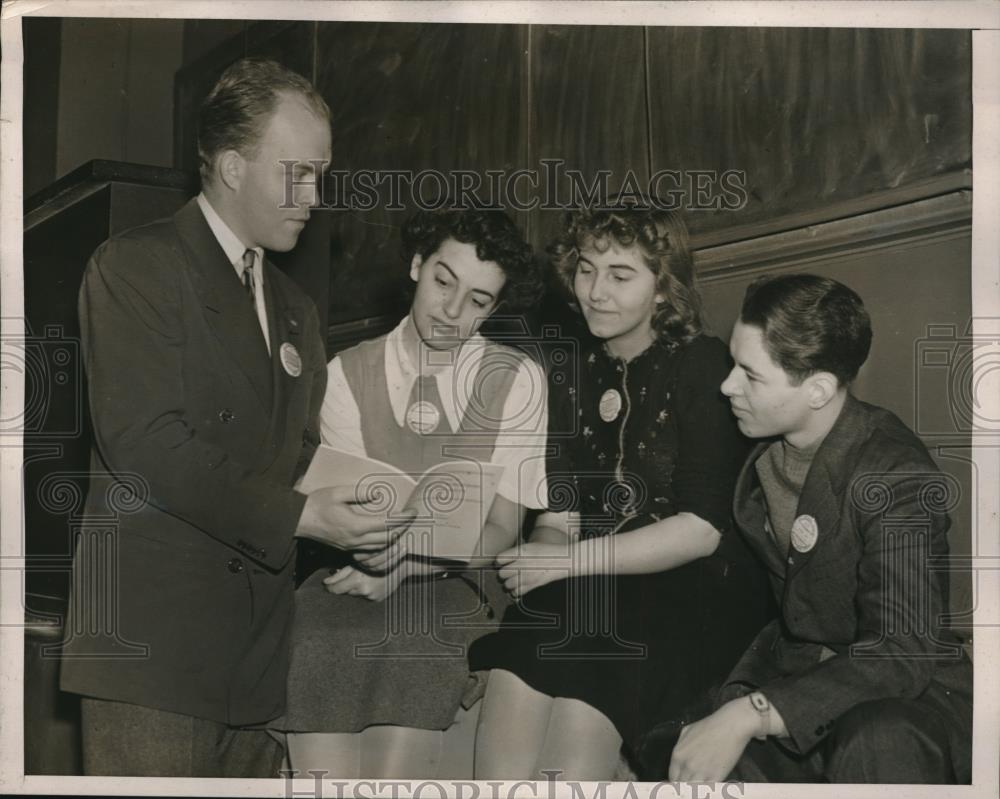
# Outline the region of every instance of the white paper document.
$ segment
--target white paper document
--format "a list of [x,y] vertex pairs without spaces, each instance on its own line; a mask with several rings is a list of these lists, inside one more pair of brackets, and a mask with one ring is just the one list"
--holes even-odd
[[409,528],[417,538],[415,549],[409,550],[439,558],[467,562],[478,552],[481,533],[495,496],[503,468],[499,465],[471,460],[457,460],[442,462],[420,474],[409,474],[384,462],[321,445],[297,488],[307,494],[324,487],[339,486],[353,487],[364,511],[378,515],[391,523],[410,510],[418,514]]

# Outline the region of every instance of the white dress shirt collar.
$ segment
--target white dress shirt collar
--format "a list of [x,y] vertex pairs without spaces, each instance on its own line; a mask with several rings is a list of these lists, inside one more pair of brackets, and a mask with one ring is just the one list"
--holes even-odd
[[[199,193],[196,199],[209,226],[233,267],[239,280],[243,283],[243,256],[247,248],[214,209],[203,193]],[[271,349],[264,289],[263,248],[254,246],[257,256],[254,260],[253,275],[256,288],[254,298],[255,310],[269,354]]]
[[[214,209],[204,193],[199,193],[197,201],[210,228],[242,281],[243,261],[243,255],[247,248]],[[254,266],[254,276],[257,286],[263,286],[263,249],[259,247],[253,247],[257,254]]]

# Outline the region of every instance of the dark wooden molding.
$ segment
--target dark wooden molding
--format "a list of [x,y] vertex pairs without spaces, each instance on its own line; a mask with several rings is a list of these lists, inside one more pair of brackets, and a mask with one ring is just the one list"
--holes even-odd
[[692,236],[691,245],[693,250],[703,250],[729,244],[851,217],[897,206],[910,204],[917,201],[954,192],[972,189],[972,172],[970,168],[915,181],[900,187],[866,194],[848,200],[801,212],[789,214],[755,223],[728,227]]
[[24,230],[28,231],[65,208],[100,190],[110,182],[126,183],[188,191],[193,194],[197,190],[198,181],[195,175],[172,169],[118,161],[95,159],[84,164],[27,199],[24,206]]
[[794,264],[803,264],[906,242],[967,235],[971,232],[972,190],[963,188],[947,193],[897,204],[841,218],[700,249],[694,253],[700,281],[705,282],[740,274]]
[[367,340],[391,331],[400,322],[400,314],[373,316],[351,321],[332,324],[327,327],[327,352],[330,357],[362,341]]

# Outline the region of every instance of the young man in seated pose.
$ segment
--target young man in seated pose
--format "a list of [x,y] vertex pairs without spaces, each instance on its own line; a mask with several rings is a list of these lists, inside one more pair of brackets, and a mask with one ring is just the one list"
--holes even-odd
[[790,782],[941,783],[970,781],[971,767],[972,669],[956,639],[941,626],[947,600],[947,575],[939,560],[947,554],[948,509],[957,499],[957,485],[939,472],[919,439],[892,413],[855,399],[847,388],[868,356],[872,336],[869,317],[856,293],[836,281],[811,275],[787,275],[757,280],[749,287],[729,345],[736,366],[721,386],[744,434],[760,440],[738,479],[734,505],[736,522],[767,566],[780,613],[759,634],[724,684],[717,711],[683,729],[669,765],[670,780],[723,780]]

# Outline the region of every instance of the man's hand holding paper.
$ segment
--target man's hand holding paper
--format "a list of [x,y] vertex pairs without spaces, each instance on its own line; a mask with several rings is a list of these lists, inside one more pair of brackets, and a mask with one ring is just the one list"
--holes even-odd
[[357,496],[356,487],[341,485],[321,488],[309,493],[300,519],[296,535],[313,539],[337,548],[347,550],[385,550],[408,526],[414,514],[405,512],[396,515],[390,520],[372,514],[367,508],[373,504],[371,500]]
[[[338,498],[353,497],[355,503],[348,518],[343,520],[351,532],[347,539],[356,541],[354,546],[333,545],[352,549],[381,550],[371,554],[359,554],[357,559],[368,571],[388,571],[406,554],[467,562],[476,554],[483,528],[496,494],[502,466],[474,461],[451,461],[439,464],[421,475],[411,476],[388,464],[321,445],[298,488],[312,499],[318,492],[336,490]],[[395,534],[379,538],[372,531],[387,528]],[[393,546],[389,546],[405,529],[409,532]],[[370,521],[358,530],[359,521],[366,518]]]

